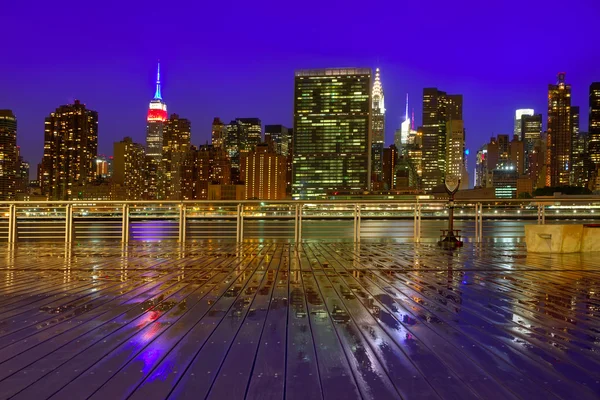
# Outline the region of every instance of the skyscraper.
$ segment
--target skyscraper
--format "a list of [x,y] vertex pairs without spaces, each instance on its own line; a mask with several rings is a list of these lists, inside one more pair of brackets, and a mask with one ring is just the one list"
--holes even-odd
[[69,200],[78,198],[78,193],[73,193],[73,187],[84,187],[96,180],[96,168],[98,129],[98,112],[87,109],[79,100],[75,100],[74,104],[60,106],[45,119],[45,135],[44,154],[42,164],[43,175],[42,180],[42,193],[46,195],[53,200]]
[[446,124],[446,131],[447,135],[446,140],[446,173],[456,176],[461,178],[461,186],[469,183],[467,178],[465,182],[465,158],[464,156],[465,140],[464,124],[462,120],[449,120]]
[[488,165],[487,161],[488,145],[484,144],[478,151],[476,156],[475,179],[475,188],[483,188],[488,186]]
[[393,144],[388,147],[384,148],[383,155],[383,181],[385,186],[384,189],[390,190],[394,189],[395,174],[398,157],[398,148]]
[[238,183],[240,179],[240,163],[241,161],[240,154],[247,152],[247,132],[243,124],[238,120],[233,120],[228,124],[226,126],[226,135],[224,145],[226,151],[231,161],[231,177],[233,183]]
[[324,197],[330,191],[361,192],[370,189],[371,167],[371,131],[372,127],[371,114],[371,70],[367,68],[337,68],[333,69],[305,70],[295,72],[294,112],[294,151],[292,195],[294,199],[315,199]]
[[542,131],[542,114],[535,114],[533,115],[524,115],[521,120],[521,126],[520,130],[521,134],[520,139],[525,143],[525,147],[526,151],[531,151],[536,141],[541,139]]
[[535,150],[536,143],[542,139],[542,114],[535,114],[533,115],[523,115],[521,121],[521,140],[524,144],[525,158],[525,173],[529,175],[532,156]]
[[570,180],[570,185],[580,186],[584,186],[587,181],[587,171],[584,170],[584,160],[588,157],[587,150],[587,137],[582,136],[580,130],[580,106],[571,106],[571,157]]
[[588,149],[592,162],[595,163],[597,168],[600,167],[600,82],[595,82],[590,85],[589,96],[589,125],[588,129],[589,137],[589,142]]
[[242,164],[241,170],[243,174],[241,178],[245,183],[245,199],[276,200],[284,199],[286,195],[286,174],[287,170],[286,157],[276,153],[270,149],[268,144],[258,144],[254,150],[244,155],[241,160]]
[[96,174],[97,178],[105,179],[111,177],[112,171],[112,157],[108,157],[104,155],[98,155],[96,162]]
[[191,123],[188,119],[180,118],[178,114],[172,114],[166,123],[163,134],[162,166],[163,178],[159,183],[161,195],[160,199],[180,200],[182,193],[182,168],[190,146],[191,130]]
[[198,148],[190,144],[182,169],[182,199],[187,200],[204,200],[208,199],[210,185],[214,184],[219,185],[229,185],[231,182],[231,164],[226,152],[222,148],[211,145],[202,145]]
[[523,175],[525,172],[525,161],[526,157],[525,153],[524,142],[520,140],[518,136],[513,136],[512,140],[509,144],[509,157],[517,172],[519,176]]
[[423,172],[422,180],[424,191],[430,191],[437,186],[443,184],[446,173],[446,122],[450,120],[462,120],[462,95],[449,95],[435,88],[425,88],[423,92]]
[[157,76],[155,94],[149,105],[147,116],[147,134],[146,138],[147,144],[148,174],[146,196],[147,199],[155,199],[160,196],[159,183],[163,180],[161,167],[162,165],[163,139],[164,128],[168,116],[167,111],[167,107],[162,98],[160,78],[160,62],[157,69]]
[[385,136],[385,114],[384,93],[380,77],[380,71],[378,67],[376,70],[372,92],[372,152],[371,156],[372,164],[371,168],[372,172],[372,181],[376,182],[382,180],[382,161]]
[[0,110],[0,200],[11,200],[15,198],[16,190],[17,171],[19,168],[18,161],[16,140],[17,130],[17,121],[16,117],[11,110]]
[[550,84],[548,90],[548,100],[547,153],[547,169],[546,186],[561,186],[570,184],[572,164],[572,139],[571,90],[571,86],[565,83],[565,73],[559,73],[557,83],[554,85]]
[[[20,146],[16,146],[16,159],[17,161],[15,167],[16,174],[15,177],[15,199],[20,200],[26,199],[28,193],[29,181],[29,171],[30,167],[28,162],[23,159],[20,152]],[[1,116],[0,119],[1,122]]]
[[263,137],[262,132],[262,121],[258,118],[237,118],[236,120],[243,126],[246,134],[245,140],[246,144],[246,149],[241,149],[242,153],[253,151],[255,146],[262,142]]
[[514,130],[514,135],[520,139],[518,140],[523,140],[522,131],[522,118],[525,116],[533,116],[534,114],[534,110],[532,109],[519,109],[515,111]]
[[401,124],[400,132],[400,143],[401,147],[397,148],[401,151],[400,152],[404,154],[406,148],[409,141],[409,137],[411,132],[411,119],[408,111],[409,109],[409,103],[408,105],[409,99],[407,92],[406,99],[406,104],[404,120]]
[[287,157],[290,152],[290,136],[288,128],[281,125],[265,125],[265,142],[267,143],[271,142],[276,153]]
[[115,200],[138,200],[142,199],[145,191],[146,169],[146,159],[145,150],[142,144],[134,143],[130,137],[125,137],[122,141],[114,143],[113,173],[112,180],[114,191],[117,195]]
[[217,117],[215,117],[212,124],[212,132],[211,137],[212,141],[212,145],[217,148],[225,149],[225,146],[227,131],[223,122]]

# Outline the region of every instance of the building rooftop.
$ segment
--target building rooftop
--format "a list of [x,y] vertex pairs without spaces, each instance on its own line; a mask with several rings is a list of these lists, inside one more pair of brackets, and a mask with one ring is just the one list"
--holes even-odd
[[349,75],[368,75],[372,74],[372,70],[369,68],[359,68],[350,67],[346,68],[336,68],[316,69],[298,70],[294,73],[296,77],[309,76],[326,76]]

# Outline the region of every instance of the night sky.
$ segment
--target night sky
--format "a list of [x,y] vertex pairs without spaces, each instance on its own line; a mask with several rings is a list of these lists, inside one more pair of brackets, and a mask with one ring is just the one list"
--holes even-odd
[[600,80],[600,0],[554,0],[450,1],[446,0],[384,1],[321,0],[283,1],[143,1],[131,0],[92,2],[52,2],[34,1],[4,1],[1,8],[0,108],[10,108],[18,115],[18,140],[24,156],[32,165],[32,177],[43,152],[44,118],[58,106],[78,99],[99,113],[99,154],[112,154],[112,144],[128,135],[145,144],[145,113],[153,93],[157,58],[161,60],[163,95],[169,111],[192,120],[192,142],[197,145],[209,141],[212,118],[218,115],[225,123],[237,117],[260,117],[264,124],[292,125],[294,69],[353,66],[381,67],[386,101],[386,145],[393,142],[393,133],[403,118],[405,97],[408,92],[418,125],[421,119],[422,88],[429,87],[464,95],[464,115],[468,147],[472,150],[468,168],[471,175],[474,165],[473,153],[494,134],[512,133],[515,108],[533,108],[546,116],[548,83],[554,83],[558,71],[565,71],[573,90],[573,105],[581,105],[581,130],[587,130],[588,84]]

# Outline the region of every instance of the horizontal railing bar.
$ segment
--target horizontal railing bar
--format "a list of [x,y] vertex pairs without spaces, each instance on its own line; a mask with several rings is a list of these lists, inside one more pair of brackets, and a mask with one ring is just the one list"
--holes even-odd
[[[76,232],[75,232],[77,237],[82,237],[90,235],[95,236],[97,235],[95,233],[84,231],[78,231]],[[120,236],[122,232],[118,231],[98,231],[97,234],[103,234],[108,235],[106,234]]]
[[18,239],[57,239],[64,240],[64,235],[60,236],[26,236],[18,235]]
[[236,220],[237,216],[233,215],[234,216],[187,216],[188,220],[200,219],[215,220],[223,220],[227,219],[227,220],[231,219],[232,220]]
[[64,218],[55,218],[52,220],[48,221],[46,217],[45,219],[40,218],[40,220],[32,221],[22,219],[18,218],[17,221],[21,224],[37,224],[41,223],[50,224],[56,224],[60,223],[60,224],[64,223]]
[[[19,217],[18,222],[22,224],[45,223],[62,223],[65,218],[55,217]],[[516,215],[512,219],[505,215],[496,217],[483,215],[485,219],[494,221],[503,220],[512,221],[537,219],[537,215],[528,216]],[[354,219],[352,215],[341,216],[337,215],[330,215],[332,216],[322,215],[317,216],[311,215],[302,215],[302,219],[313,220],[327,219],[350,220]],[[413,215],[385,216],[367,216],[361,215],[361,219],[366,220],[376,219],[381,220],[399,220],[412,219]],[[244,219],[261,220],[269,219],[294,221],[294,216],[252,216],[244,215]],[[179,218],[171,217],[167,218],[159,216],[153,216],[139,217],[131,216],[131,218],[140,221],[166,220],[176,222]],[[593,220],[600,219],[600,215],[596,218],[572,218],[572,215],[566,216],[546,216],[547,220],[565,220],[579,221],[585,219]],[[235,216],[227,218],[201,217],[187,217],[188,221],[199,220],[235,220]],[[87,220],[94,220],[96,218],[74,217],[74,223],[83,223]],[[456,221],[467,220],[475,216],[463,215],[455,216]],[[445,220],[442,216],[433,215],[423,215],[422,218]],[[115,224],[120,223],[115,217],[104,221]],[[583,217],[592,217],[585,215],[580,215]]]
[[[167,200],[163,201],[149,200],[129,200],[121,201],[99,200],[88,200],[54,201],[50,200],[42,201],[9,201],[0,203],[0,208],[6,208],[13,204],[17,206],[42,205],[49,207],[53,205],[71,205],[79,207],[106,206],[129,204],[134,205],[153,204],[159,207],[165,207],[169,205],[190,204],[200,204],[212,205],[216,204],[233,205],[241,204],[268,207],[278,206],[282,207],[300,204],[307,206],[325,204],[356,204],[360,205],[371,204],[383,204],[387,205],[396,204],[446,204],[448,199],[380,199],[366,200],[287,200],[283,201],[247,200]],[[514,204],[526,204],[533,207],[538,204],[549,205],[562,202],[577,203],[595,202],[600,204],[600,199],[597,195],[585,198],[545,198],[523,199],[455,199],[455,205],[465,204],[465,205],[478,203],[503,205]]]
[[294,232],[292,230],[291,232],[287,230],[285,231],[271,230],[267,232],[253,231],[247,231],[246,229],[245,234],[246,236],[254,234],[267,235],[280,234],[284,234],[293,235]]
[[78,233],[79,232],[100,232],[98,233],[105,232],[116,232],[121,233],[121,231],[120,227],[116,227],[104,226],[103,225],[102,230],[95,229],[92,227],[78,225],[78,226],[75,227]]
[[65,231],[47,230],[22,230],[20,229],[16,232],[20,235],[24,235],[25,234],[29,235],[42,234],[46,234],[63,235],[64,237]]
[[110,236],[82,236],[78,235],[76,239],[112,239],[119,240],[121,239],[120,235]]
[[171,237],[155,236],[149,236],[147,237],[132,237],[132,240],[171,240],[175,241],[179,238],[175,236]]

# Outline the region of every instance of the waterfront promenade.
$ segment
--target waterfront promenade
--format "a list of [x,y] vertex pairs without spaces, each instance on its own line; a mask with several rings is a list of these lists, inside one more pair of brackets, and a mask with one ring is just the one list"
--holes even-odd
[[445,251],[432,244],[334,243],[224,243],[198,242],[182,247],[174,243],[138,243],[127,246],[88,243],[77,246],[23,243],[11,251],[9,246],[0,247],[0,399],[181,399],[355,399],[596,399],[600,397],[600,257],[596,254],[527,254],[522,244],[467,244],[460,251]]

